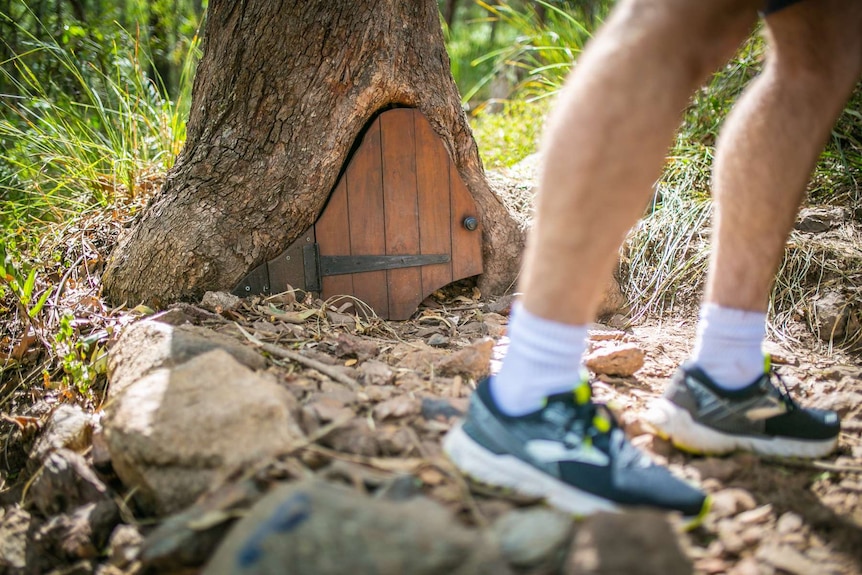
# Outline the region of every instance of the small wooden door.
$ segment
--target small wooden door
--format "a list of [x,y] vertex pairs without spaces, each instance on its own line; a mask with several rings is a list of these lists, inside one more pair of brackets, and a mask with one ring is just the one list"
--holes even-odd
[[379,115],[368,128],[316,224],[282,254],[254,271],[234,291],[241,295],[266,292],[277,293],[290,286],[320,292],[323,298],[347,294],[358,298],[371,306],[380,317],[391,319],[408,319],[423,299],[437,289],[459,279],[479,274],[482,270],[481,238],[482,228],[475,204],[442,143],[422,114],[413,108],[391,109]]

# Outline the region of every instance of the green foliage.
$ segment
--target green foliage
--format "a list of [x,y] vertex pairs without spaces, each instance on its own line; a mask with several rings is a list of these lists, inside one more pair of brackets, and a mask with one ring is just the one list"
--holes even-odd
[[[710,172],[718,133],[728,111],[750,81],[761,72],[765,46],[762,36],[757,32],[740,50],[734,59],[714,76],[711,81],[694,95],[661,178],[656,185],[655,201],[646,215],[629,235],[623,250],[622,269],[625,289],[638,314],[658,314],[677,308],[685,309],[697,303],[705,279],[710,247]],[[862,174],[862,116],[858,111],[862,102],[862,87],[858,87],[834,128],[830,141],[815,169],[808,195],[809,203],[859,206],[858,183]],[[811,301],[826,278],[846,277],[840,268],[851,265],[846,258],[830,248],[798,237],[794,234],[786,252],[770,301],[770,312],[776,325],[787,323],[787,318],[805,311],[799,306]]]
[[486,107],[479,110],[470,120],[474,135],[478,143],[481,157],[486,168],[510,167],[536,151],[550,100],[531,102],[520,100],[513,100],[505,103],[500,112],[492,111]]
[[63,376],[59,386],[64,389],[73,389],[82,397],[91,399],[92,388],[98,376],[106,374],[107,360],[107,351],[104,345],[109,334],[105,331],[97,332],[87,337],[81,337],[75,326],[75,315],[67,310],[61,318],[54,336],[54,352],[60,360]]
[[[493,5],[477,0],[478,4],[485,8],[493,18],[503,23],[517,34],[513,42],[486,54],[474,61],[478,64],[488,61],[494,62],[490,73],[483,77],[480,83],[465,94],[463,99],[468,100],[483,86],[503,73],[519,79],[515,90],[528,97],[540,98],[552,95],[560,89],[578,54],[590,37],[590,31],[575,14],[542,0],[520,7],[504,2]],[[540,18],[538,10],[544,7],[544,17]]]
[[[39,294],[36,290],[36,282],[38,270],[37,266],[33,266],[28,269],[7,250],[6,245],[0,244],[0,300],[4,297],[7,289],[11,292],[24,320],[36,327],[36,320],[53,291],[53,286],[50,286]],[[10,247],[14,249],[15,244],[10,242]]]
[[0,210],[0,226],[7,237],[22,229],[31,231],[33,222],[61,221],[89,206],[110,204],[118,194],[132,198],[152,174],[163,174],[173,162],[185,138],[185,125],[198,42],[193,36],[183,67],[181,88],[175,102],[166,97],[164,88],[146,73],[154,64],[146,45],[120,27],[90,30],[77,25],[65,26],[63,36],[42,39],[1,13],[5,25],[15,27],[21,49],[0,66],[0,77],[12,90],[14,97],[5,98],[0,106],[0,192],[4,201]]

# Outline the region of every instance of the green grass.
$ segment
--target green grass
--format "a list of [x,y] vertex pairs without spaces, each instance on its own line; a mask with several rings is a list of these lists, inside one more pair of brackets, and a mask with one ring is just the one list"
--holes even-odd
[[471,119],[471,125],[478,144],[481,158],[486,169],[509,167],[536,152],[546,116],[550,106],[550,100],[544,100],[533,102],[521,100],[513,100],[504,103],[500,112],[492,111],[486,107],[478,111]]
[[[115,229],[131,206],[141,206],[146,195],[155,191],[183,145],[193,74],[199,51],[197,35],[191,39],[176,99],[167,98],[165,87],[152,80],[146,71],[154,68],[148,44],[118,26],[89,30],[69,25],[61,38],[40,39],[18,26],[21,51],[0,64],[0,84],[8,87],[0,103],[0,341],[0,406],[18,389],[43,381],[87,401],[92,400],[91,388],[104,371],[102,342],[83,332],[99,322],[86,312],[79,318],[80,298],[96,297],[98,286],[89,275],[103,255],[95,256],[106,229]],[[35,334],[41,351],[39,370],[8,354],[28,331]],[[92,219],[103,218],[105,230],[94,230]],[[75,291],[68,286],[81,280]]]
[[[103,46],[93,46],[94,39],[77,37],[74,44],[54,38],[44,41],[30,36],[27,51],[14,56],[0,67],[0,73],[13,88],[13,93],[4,98],[0,107],[0,188],[3,200],[0,210],[0,231],[4,236],[19,235],[22,230],[36,231],[42,225],[63,221],[95,205],[107,206],[118,196],[135,197],[153,174],[163,174],[172,164],[185,138],[185,120],[197,47],[197,38],[187,58],[182,89],[176,101],[167,99],[162,88],[149,79],[145,71],[150,63],[147,50],[137,39],[118,27]],[[85,48],[89,51],[106,50],[105,59],[86,60],[77,53]],[[47,69],[54,70],[53,74],[42,73]]]

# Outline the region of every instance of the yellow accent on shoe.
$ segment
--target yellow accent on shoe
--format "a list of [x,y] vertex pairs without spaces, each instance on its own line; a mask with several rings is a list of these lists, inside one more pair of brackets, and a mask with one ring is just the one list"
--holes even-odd
[[771,356],[769,353],[765,353],[764,356],[764,373],[768,374],[769,373],[771,372],[771,366],[772,362],[771,360]]
[[591,387],[589,383],[585,381],[581,381],[583,382],[574,389],[575,400],[578,405],[585,405],[590,401],[591,397]]
[[594,417],[592,422],[594,427],[601,433],[608,433],[611,429],[611,422],[607,419],[598,415]]
[[684,524],[683,529],[687,532],[693,530],[701,525],[711,509],[712,505],[712,500],[711,496],[707,495],[704,501],[704,503],[699,513]]

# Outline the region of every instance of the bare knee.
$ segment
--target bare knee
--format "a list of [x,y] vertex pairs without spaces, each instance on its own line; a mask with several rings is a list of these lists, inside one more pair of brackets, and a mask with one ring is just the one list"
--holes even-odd
[[715,0],[694,2],[690,0],[628,0],[620,3],[609,24],[622,36],[660,45],[665,56],[664,61],[669,66],[676,65],[681,73],[687,73],[693,85],[700,84],[713,72],[730,58],[742,42],[748,37],[757,18],[757,9],[763,0]]
[[862,3],[851,0],[822,0],[802,2],[770,16],[767,21],[767,35],[770,47],[767,58],[766,73],[774,75],[796,90],[807,90],[813,97],[829,99],[831,95],[842,103],[854,86],[862,70]]

